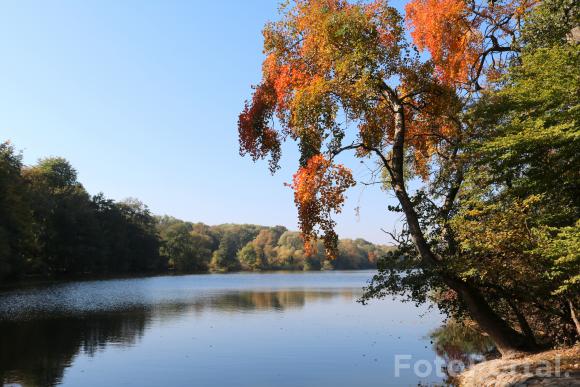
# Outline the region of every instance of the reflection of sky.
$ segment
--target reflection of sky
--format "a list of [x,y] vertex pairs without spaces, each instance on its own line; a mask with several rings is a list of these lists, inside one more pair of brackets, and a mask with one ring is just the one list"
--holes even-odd
[[[417,385],[418,380],[404,369],[402,379],[394,379],[394,354],[411,354],[415,359],[424,358],[433,362],[435,356],[425,335],[442,321],[436,312],[431,312],[419,320],[420,311],[412,305],[389,300],[372,302],[367,307],[355,302],[369,273],[249,274],[169,277],[65,284],[46,288],[36,293],[30,290],[0,296],[0,307],[7,309],[6,302],[18,295],[21,306],[30,300],[36,309],[40,297],[60,301],[58,308],[52,309],[47,301],[44,305],[45,319],[54,314],[54,319],[66,321],[84,314],[88,321],[105,316],[105,321],[118,319],[113,333],[99,332],[83,326],[80,335],[102,336],[105,342],[98,351],[81,352],[71,361],[72,365],[64,371],[63,384],[73,386],[129,385],[142,386],[182,385],[209,386],[387,386]],[[135,336],[133,319],[144,320],[144,329],[138,329],[138,340],[123,336]],[[133,305],[139,299],[142,307],[128,308],[122,305]],[[59,315],[63,308],[69,317]]]

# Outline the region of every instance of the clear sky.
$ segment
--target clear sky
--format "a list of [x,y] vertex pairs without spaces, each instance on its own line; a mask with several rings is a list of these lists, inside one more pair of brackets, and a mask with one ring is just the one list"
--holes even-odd
[[[256,163],[238,155],[236,118],[251,92],[250,85],[259,81],[262,56],[262,28],[265,22],[277,18],[277,1],[262,0],[224,1],[160,1],[138,0],[29,1],[0,2],[0,141],[9,140],[24,153],[24,162],[31,165],[41,156],[63,156],[78,170],[80,180],[91,194],[102,192],[114,199],[137,197],[149,206],[154,213],[171,215],[186,220],[216,224],[229,222],[284,226],[297,230],[292,191],[282,184],[290,181],[297,167],[297,151],[294,144],[285,145],[281,170],[274,176],[269,175],[266,163]],[[387,213],[387,203],[395,203],[388,193],[360,184],[351,191],[343,213],[337,218],[340,237],[361,237],[380,244],[390,242],[380,228],[392,229],[399,215]],[[368,168],[348,157],[346,161],[359,179],[368,178]],[[360,205],[360,215],[354,214]]]

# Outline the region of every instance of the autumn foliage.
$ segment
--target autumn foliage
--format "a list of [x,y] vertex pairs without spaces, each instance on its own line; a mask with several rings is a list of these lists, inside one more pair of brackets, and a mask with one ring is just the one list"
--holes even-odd
[[418,48],[422,50],[427,49],[436,65],[436,72],[442,81],[448,83],[459,83],[467,81],[470,68],[476,61],[481,51],[482,37],[477,28],[476,22],[471,21],[467,3],[463,0],[413,0],[406,5],[406,21],[411,30],[411,35]]
[[[450,158],[452,145],[461,133],[461,124],[457,121],[463,107],[457,90],[468,88],[479,72],[478,63],[487,61],[485,51],[503,43],[509,34],[509,23],[490,32],[482,29],[514,9],[514,5],[479,5],[461,0],[412,0],[406,7],[406,20],[385,0],[352,3],[345,0],[296,0],[282,6],[280,20],[267,24],[263,31],[265,59],[262,68],[262,78],[240,116],[238,125],[241,155],[249,154],[253,160],[268,158],[272,173],[279,167],[281,141],[291,139],[297,141],[300,151],[300,167],[291,186],[294,190],[300,224],[307,243],[317,236],[316,225],[328,239],[327,250],[331,253],[336,236],[331,232],[333,225],[331,214],[340,211],[346,189],[355,184],[343,166],[333,165],[334,156],[345,149],[343,141],[349,130],[356,129],[356,140],[345,147],[355,150],[358,157],[387,154],[393,143],[397,105],[404,110],[406,161],[410,172],[429,180],[433,163]],[[418,53],[426,49],[431,57],[427,61]],[[406,41],[406,27],[413,38],[413,42]]]
[[350,170],[340,165],[336,166],[319,154],[310,158],[305,166],[300,168],[294,176],[291,186],[294,191],[295,202],[298,209],[300,226],[305,240],[305,252],[312,255],[318,226],[324,234],[325,247],[328,255],[334,257],[338,241],[338,237],[334,230],[335,223],[331,217],[332,212],[339,213],[344,201],[344,191],[351,187],[355,184]]
[[[453,123],[449,120],[453,113],[452,95],[439,80],[433,77],[433,65],[421,63],[412,53],[405,39],[403,17],[383,0],[353,4],[343,0],[299,0],[283,10],[281,20],[268,24],[264,30],[264,49],[266,56],[263,65],[263,79],[240,115],[238,125],[241,155],[249,154],[253,160],[269,158],[271,171],[275,171],[280,158],[280,140],[290,138],[297,141],[301,152],[300,167],[290,186],[294,189],[300,224],[307,247],[322,233],[328,254],[332,257],[337,240],[331,215],[340,211],[346,189],[354,185],[354,179],[345,167],[333,164],[333,155],[340,152],[347,127],[339,124],[337,118],[341,114],[356,125],[361,146],[355,147],[359,157],[368,157],[373,149],[382,151],[391,144],[394,128],[392,105],[385,99],[384,86],[389,79],[404,74],[398,92],[408,94],[408,120],[409,134],[406,141],[415,156],[411,163],[419,174],[427,177],[429,160],[441,147],[446,138],[453,135]],[[412,93],[417,86],[429,91],[432,95]],[[279,132],[273,129],[275,121],[281,126]],[[418,108],[423,105],[429,105],[430,109]]]
[[[419,50],[427,50],[435,66],[436,74],[442,82],[456,86],[468,86],[478,82],[478,78],[483,75],[488,78],[495,79],[516,49],[515,44],[519,28],[522,24],[524,14],[540,1],[536,0],[517,0],[484,2],[460,0],[411,0],[406,6],[406,22],[414,42]],[[493,57],[497,52],[506,54]]]
[[262,85],[255,90],[251,104],[246,103],[244,110],[240,115],[238,123],[240,146],[240,155],[244,155],[249,154],[254,161],[258,159],[263,158],[270,154],[271,158],[270,168],[273,173],[276,169],[280,156],[280,143],[277,132],[268,126],[268,122],[271,118],[274,104],[271,93],[268,89],[270,85]]

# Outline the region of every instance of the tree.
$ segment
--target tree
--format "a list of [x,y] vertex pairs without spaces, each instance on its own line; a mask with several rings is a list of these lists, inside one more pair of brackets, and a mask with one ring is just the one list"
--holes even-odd
[[277,252],[275,261],[271,263],[274,268],[293,269],[304,269],[304,254],[303,250],[304,242],[300,235],[298,232],[286,231],[280,237],[277,244],[276,251]]
[[239,270],[240,264],[237,258],[238,245],[236,237],[232,231],[226,231],[223,235],[220,242],[219,247],[216,251],[213,252],[210,264],[210,268],[215,271],[234,271]]
[[568,304],[570,316],[575,326],[577,337],[580,337],[580,317],[578,316],[580,287],[580,220],[572,226],[557,228],[554,227],[541,229],[537,232],[538,242],[534,252],[543,257],[547,258],[549,264],[548,269],[545,273],[547,280],[555,285],[551,289],[551,295],[555,295],[564,297]]
[[211,241],[209,237],[196,232],[192,230],[192,225],[185,222],[175,222],[162,232],[161,237],[163,241],[161,251],[162,255],[166,256],[174,269],[180,272],[194,272],[207,271],[211,254]]
[[352,239],[340,239],[338,246],[338,253],[336,259],[329,261],[335,269],[341,270],[362,269],[376,268],[376,257],[384,255],[387,251],[378,246],[375,246],[368,242],[362,239],[350,240]]
[[13,147],[8,143],[0,143],[0,280],[21,275],[30,266],[34,264],[32,260],[34,243],[32,211],[30,207],[26,183],[21,174],[22,163],[20,155],[16,154]]
[[129,266],[129,271],[138,273],[156,271],[165,269],[167,265],[166,259],[160,255],[160,239],[156,227],[156,221],[147,206],[137,199],[129,198],[117,204],[125,222],[125,243],[127,255],[125,257]]
[[[466,166],[458,202],[448,223],[458,251],[452,262],[453,271],[480,289],[494,310],[532,342],[540,341],[541,345],[570,344],[578,337],[574,319],[578,301],[574,279],[578,274],[578,254],[574,255],[573,229],[579,217],[578,192],[578,102],[578,47],[566,37],[578,20],[578,8],[561,1],[547,0],[527,15],[520,57],[506,68],[503,76],[488,85],[488,89],[481,92],[466,114],[467,129],[462,158]],[[376,284],[389,284],[391,289],[404,289],[411,293],[423,290],[417,281],[427,283],[440,294],[435,299],[441,306],[456,313],[461,311],[460,299],[440,288],[435,280],[438,275],[427,270],[419,272],[411,265],[406,268],[406,278],[398,277],[396,273],[383,276]],[[430,203],[423,202],[424,219],[436,213]],[[550,29],[552,25],[559,26],[560,37],[553,31],[547,35],[536,33]],[[550,240],[557,235],[566,236],[567,241]],[[556,291],[561,286],[567,290],[564,294]],[[558,227],[566,227],[561,235]]]
[[256,247],[254,243],[250,242],[243,247],[237,254],[242,268],[249,270],[260,270],[265,268],[266,266],[263,255],[258,252]]
[[36,165],[23,169],[23,174],[28,182],[35,226],[35,235],[38,242],[38,253],[40,265],[36,265],[36,274],[65,276],[100,273],[135,273],[162,270],[166,265],[159,253],[159,242],[154,219],[145,205],[137,200],[129,199],[119,203],[107,199],[101,194],[91,198],[77,178],[76,171],[67,160],[60,158],[41,159]]
[[[433,286],[451,289],[481,328],[493,338],[504,355],[531,350],[536,346],[525,334],[516,330],[490,303],[475,283],[457,275],[449,264],[457,254],[457,243],[449,222],[456,209],[458,193],[464,178],[464,161],[462,157],[467,126],[462,117],[474,95],[482,88],[481,83],[502,71],[506,56],[516,57],[519,20],[531,5],[526,2],[495,2],[491,5],[458,1],[413,1],[408,5],[407,23],[411,27],[416,46],[406,41],[402,16],[384,1],[351,4],[343,0],[296,0],[291,7],[283,7],[281,20],[267,25],[264,31],[264,51],[263,78],[239,117],[238,127],[241,155],[248,154],[255,160],[269,157],[272,173],[277,169],[283,139],[297,140],[301,152],[300,167],[292,183],[302,232],[309,252],[318,235],[322,235],[329,256],[336,256],[337,242],[332,215],[340,211],[345,191],[355,184],[350,171],[333,160],[342,151],[354,150],[359,158],[373,158],[385,173],[387,186],[392,189],[399,203],[396,209],[404,213],[407,227],[404,234],[412,243],[415,251],[407,250],[409,260],[418,262],[422,274],[430,272]],[[408,189],[408,180],[419,176],[426,184],[414,194]],[[355,124],[356,140],[350,144],[343,141]],[[430,50],[431,59],[423,62],[416,49]],[[281,125],[281,132],[276,131],[270,123],[274,116]],[[375,295],[388,288],[388,283],[382,282],[376,290]],[[422,22],[431,18],[428,26]]]
[[528,15],[522,34],[524,43],[519,61],[508,68],[505,75],[477,101],[470,114],[473,133],[468,151],[474,165],[467,171],[461,205],[453,221],[462,256],[472,256],[471,261],[457,260],[462,275],[476,279],[491,294],[495,293],[497,307],[503,305],[512,311],[512,319],[530,336],[548,336],[551,342],[570,343],[580,336],[576,313],[579,306],[580,256],[577,249],[578,221],[580,217],[580,203],[578,195],[580,176],[578,114],[580,107],[578,102],[580,55],[580,46],[570,38],[570,31],[580,22],[580,6],[567,1],[546,0]]
[[41,266],[37,269],[56,274],[78,274],[92,271],[91,264],[100,251],[95,243],[98,239],[99,230],[95,215],[93,203],[82,185],[77,180],[76,170],[64,158],[46,158],[38,161],[37,165],[23,170],[23,174],[29,184],[30,190],[31,204],[36,225],[36,235],[39,245]]

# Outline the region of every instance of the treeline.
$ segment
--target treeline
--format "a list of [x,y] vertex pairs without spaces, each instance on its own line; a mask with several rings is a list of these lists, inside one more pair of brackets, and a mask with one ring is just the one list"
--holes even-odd
[[361,239],[341,241],[341,253],[335,261],[326,262],[322,253],[306,257],[302,248],[303,243],[299,233],[289,231],[283,227],[267,227],[251,225],[230,225],[210,226],[199,223],[184,222],[170,217],[155,217],[144,204],[134,198],[118,202],[107,198],[102,194],[91,196],[78,180],[76,171],[66,159],[55,157],[42,159],[32,166],[23,166],[21,155],[8,143],[0,143],[0,280],[18,279],[26,276],[47,277],[69,277],[81,275],[119,275],[139,273],[158,273],[173,270],[180,272],[255,270],[276,270],[361,269],[375,267],[375,260],[387,251],[385,247],[374,245]]
[[192,223],[165,216],[157,218],[157,226],[162,240],[161,255],[168,258],[168,266],[182,272],[208,271],[267,270],[332,270],[367,269],[376,267],[376,260],[388,252],[390,248],[373,244],[362,239],[344,239],[339,241],[339,253],[334,260],[326,260],[322,243],[318,245],[317,253],[307,256],[304,251],[304,244],[300,233],[288,230],[282,226],[268,227],[253,225],[245,225],[227,224],[215,226],[209,226],[202,223]]
[[77,178],[77,172],[64,158],[47,158],[39,160],[35,166],[23,167],[21,157],[9,143],[2,143],[0,147],[0,279],[11,279],[31,275],[43,277],[54,276],[68,276],[82,274],[118,274],[160,271],[166,269],[166,260],[160,253],[161,241],[157,234],[155,219],[144,204],[134,199],[118,202],[106,198],[101,194],[91,197]]

